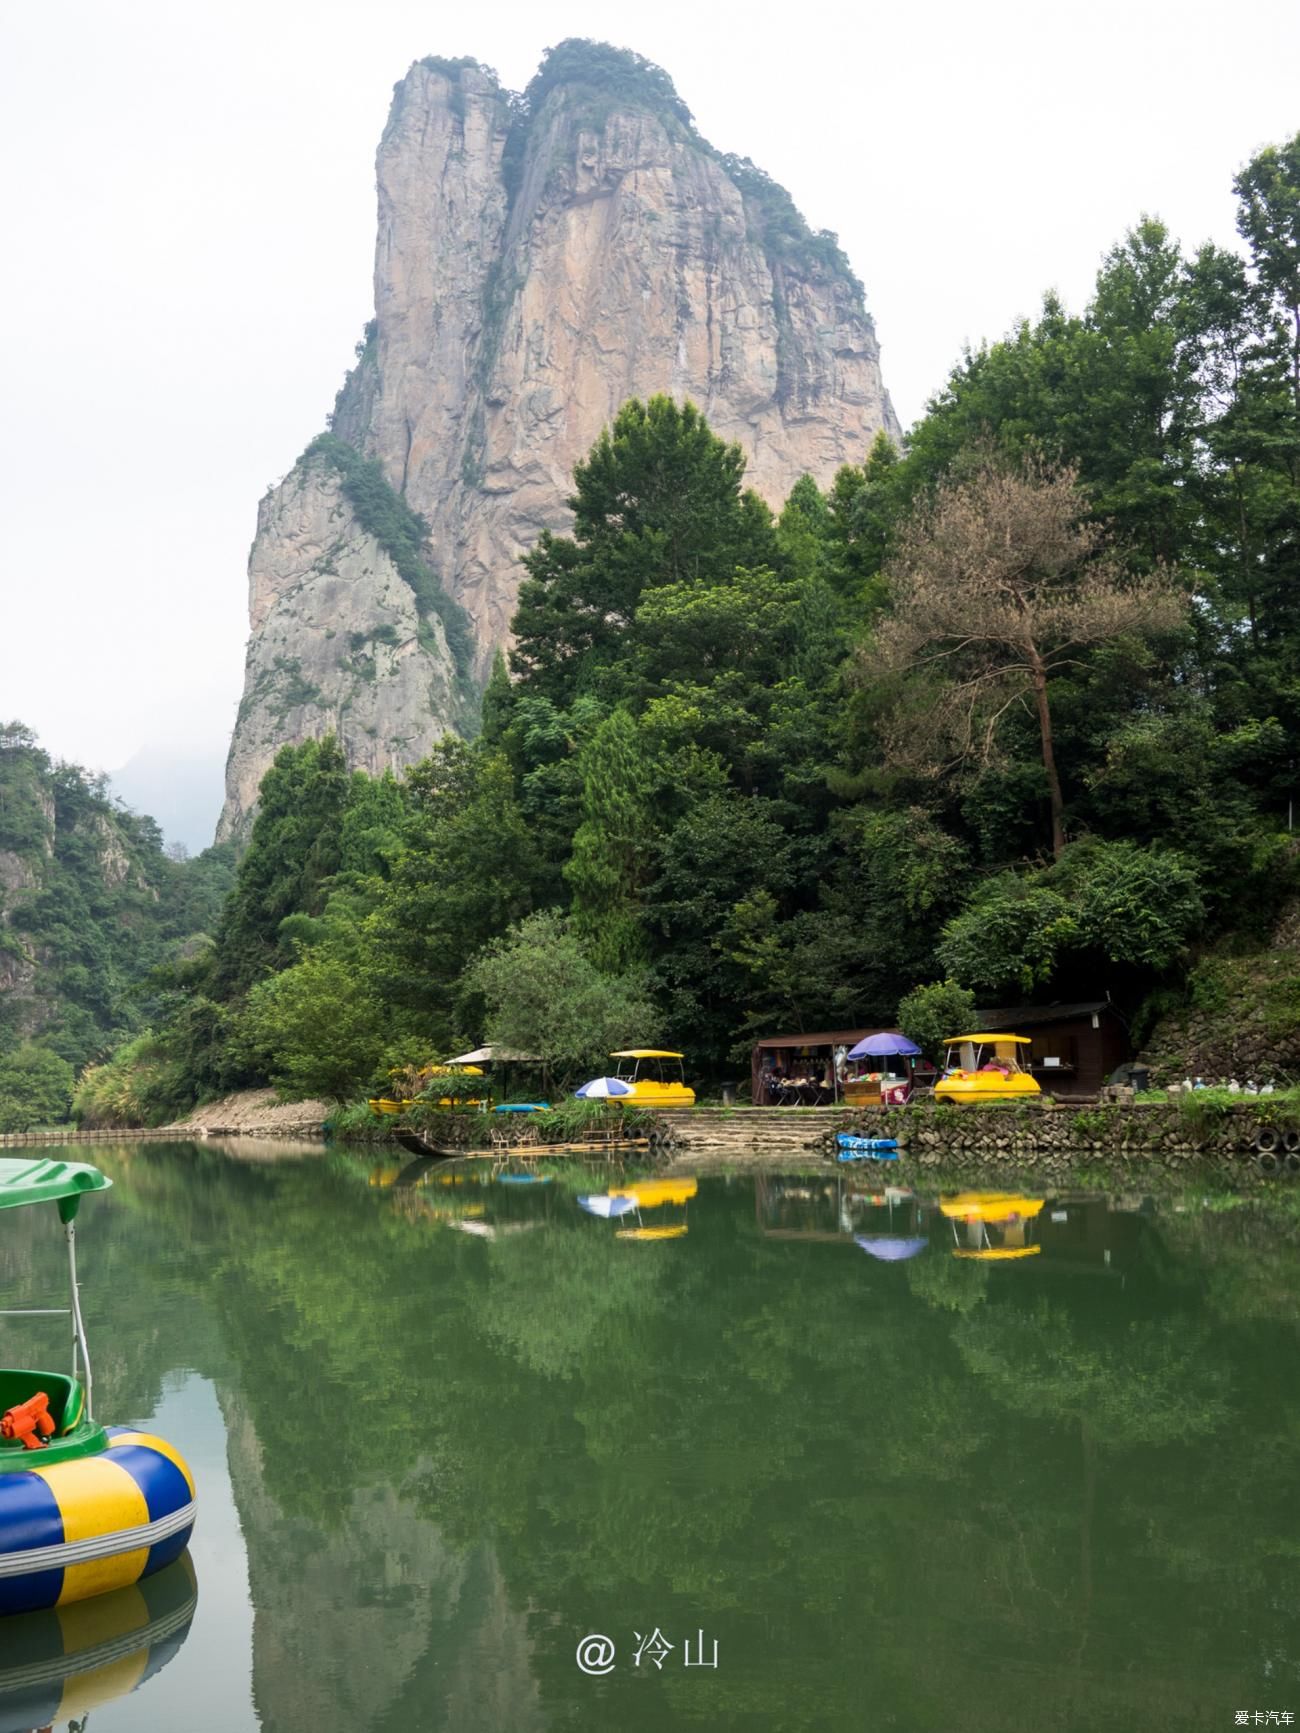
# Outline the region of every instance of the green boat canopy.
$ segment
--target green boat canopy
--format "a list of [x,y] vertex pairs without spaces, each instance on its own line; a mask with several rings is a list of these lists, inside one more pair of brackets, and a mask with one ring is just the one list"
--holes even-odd
[[47,1202],[58,1202],[62,1220],[67,1221],[75,1214],[82,1194],[108,1189],[113,1181],[92,1165],[47,1159],[30,1160],[2,1159],[0,1163],[0,1209]]

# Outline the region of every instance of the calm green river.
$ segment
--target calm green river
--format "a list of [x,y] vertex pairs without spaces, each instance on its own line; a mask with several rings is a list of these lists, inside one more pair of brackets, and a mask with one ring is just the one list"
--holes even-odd
[[[1300,1724],[1300,1185],[1236,1207],[1192,1193],[1070,1192],[958,1204],[852,1172],[702,1178],[607,1219],[579,1208],[576,1189],[607,1193],[608,1173],[523,1185],[342,1150],[146,1143],[86,1151],[116,1184],[82,1211],[79,1248],[100,1418],[155,1428],[186,1454],[198,1483],[199,1517],[189,1561],[160,1585],[144,1636],[96,1651],[107,1625],[72,1632],[97,1662],[43,1663],[39,1719],[32,1664],[51,1634],[0,1620],[0,1733],[39,1726],[88,1733],[482,1733],[839,1730],[1206,1729]],[[62,1246],[53,1209],[0,1217],[0,1304],[60,1303]],[[62,1324],[0,1326],[0,1362],[65,1365]]]

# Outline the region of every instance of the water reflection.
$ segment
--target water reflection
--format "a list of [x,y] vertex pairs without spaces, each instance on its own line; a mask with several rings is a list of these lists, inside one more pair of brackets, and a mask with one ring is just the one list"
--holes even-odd
[[0,1619],[0,1733],[32,1733],[57,1726],[86,1729],[89,1712],[139,1689],[173,1659],[187,1637],[197,1601],[195,1574],[187,1553],[167,1569],[139,1583],[93,1599],[50,1610]]
[[[104,1378],[104,1412],[138,1413],[171,1368],[195,1368],[217,1390],[247,1563],[203,1560],[206,1608],[247,1595],[253,1609],[253,1711],[222,1733],[385,1733],[394,1728],[481,1730],[859,1729],[865,1702],[882,1729],[1219,1727],[1227,1706],[1281,1706],[1281,1681],[1300,1697],[1296,1519],[1287,1484],[1300,1424],[1300,1214],[1292,1192],[1232,1209],[1185,1194],[962,1193],[956,1185],[884,1185],[857,1170],[642,1183],[616,1170],[493,1173],[489,1165],[402,1164],[343,1151],[268,1164],[233,1161],[208,1148],[145,1145],[105,1155],[118,1184],[85,1247],[90,1303],[118,1325]],[[580,1675],[574,1648],[592,1630],[610,1635],[620,1656],[608,1678]],[[632,1668],[633,1633],[659,1628],[676,1647],[660,1675]],[[641,1214],[641,1226],[690,1226],[663,1254],[617,1239]],[[717,1671],[683,1667],[681,1643],[701,1628],[721,1645]],[[145,1688],[132,1727],[163,1728]],[[954,1258],[954,1251],[1021,1250],[1031,1258]],[[594,1220],[583,1199],[631,1203]],[[997,1692],[960,1688],[993,1677]]]
[[1044,1200],[1014,1193],[965,1191],[940,1198],[939,1209],[952,1226],[954,1257],[990,1261],[1018,1260],[1038,1255],[1044,1248],[1032,1238],[1036,1221],[1044,1205]]
[[[853,1243],[880,1262],[906,1261],[927,1251],[978,1262],[1013,1262],[1041,1256],[1053,1272],[1087,1273],[1123,1279],[1125,1270],[1138,1259],[1144,1236],[1159,1214],[1155,1199],[1148,1196],[1112,1197],[1094,1192],[1062,1191],[1045,1197],[1010,1191],[958,1191],[923,1193],[898,1185],[879,1186],[835,1174],[823,1178],[758,1176],[753,1182],[757,1224],[765,1238],[831,1244]],[[1155,1255],[1160,1235],[1147,1234],[1147,1249]]]

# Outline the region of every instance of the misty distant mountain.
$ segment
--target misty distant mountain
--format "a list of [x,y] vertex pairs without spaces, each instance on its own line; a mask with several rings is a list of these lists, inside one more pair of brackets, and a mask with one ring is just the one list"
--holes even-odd
[[211,845],[224,794],[224,754],[215,751],[172,752],[160,746],[143,749],[110,776],[111,788],[132,810],[152,817],[162,829],[167,844],[181,843],[193,854]]

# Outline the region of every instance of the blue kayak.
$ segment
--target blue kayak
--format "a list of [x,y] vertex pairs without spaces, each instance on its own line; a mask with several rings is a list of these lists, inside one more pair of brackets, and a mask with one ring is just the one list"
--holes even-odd
[[864,1138],[841,1132],[837,1137],[838,1152],[837,1159],[842,1162],[862,1160],[895,1161],[899,1159],[898,1153],[899,1145],[895,1138]]

